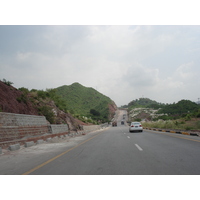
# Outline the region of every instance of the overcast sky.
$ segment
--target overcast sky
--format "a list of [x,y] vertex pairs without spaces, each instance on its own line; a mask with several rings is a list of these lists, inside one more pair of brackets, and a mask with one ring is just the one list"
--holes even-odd
[[116,102],[117,106],[127,104],[131,101],[142,97],[146,97],[164,103],[173,103],[185,98],[196,102],[200,96],[200,31],[200,26],[169,26],[165,25],[161,26],[156,25],[152,26],[128,26],[124,25],[118,26],[114,25],[110,26],[104,26],[72,25],[60,26],[57,25],[53,26],[0,26],[0,79],[5,79],[14,82],[13,86],[17,88],[21,87],[25,87],[29,89],[38,89],[55,88],[64,85],[70,85],[76,81],[87,87],[91,87],[106,95]]
[[[188,99],[196,102],[200,96],[199,88],[200,84],[200,44],[199,7],[195,0],[181,2],[172,0],[164,1],[154,0],[150,1],[146,0],[135,1],[123,0],[124,1],[104,0],[98,1],[84,0],[65,1],[59,0],[55,1],[38,1],[10,0],[4,2],[0,13],[0,29],[0,79],[10,80],[16,88],[25,87],[29,89],[42,89],[53,88],[78,82],[87,87],[92,87],[112,99],[119,106],[126,104],[133,100],[144,97],[163,103],[170,103],[177,102],[183,99]],[[69,24],[67,25],[50,25],[52,24]],[[131,26],[128,24],[136,24]]]

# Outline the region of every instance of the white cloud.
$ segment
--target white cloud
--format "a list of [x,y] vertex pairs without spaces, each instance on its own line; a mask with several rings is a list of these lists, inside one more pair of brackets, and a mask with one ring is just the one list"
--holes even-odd
[[152,69],[145,67],[138,63],[136,63],[134,64],[128,68],[127,73],[127,74],[124,78],[125,80],[129,82],[130,86],[135,87],[143,88],[144,87],[149,88],[147,87],[152,87],[157,83],[158,71],[157,69]]
[[196,74],[194,70],[192,68],[194,64],[194,62],[189,62],[191,63],[186,63],[179,66],[176,71],[177,72],[177,76],[179,76],[183,79],[192,79],[194,74]]

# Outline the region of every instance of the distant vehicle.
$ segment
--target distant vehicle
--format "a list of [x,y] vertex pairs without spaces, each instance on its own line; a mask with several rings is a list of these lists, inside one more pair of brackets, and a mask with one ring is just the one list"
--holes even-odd
[[143,132],[143,128],[140,122],[131,122],[129,129],[129,133],[130,132],[136,131]]
[[117,122],[115,121],[113,122],[112,123],[113,128],[115,126],[117,126]]
[[124,125],[124,121],[122,119],[121,124],[122,125]]

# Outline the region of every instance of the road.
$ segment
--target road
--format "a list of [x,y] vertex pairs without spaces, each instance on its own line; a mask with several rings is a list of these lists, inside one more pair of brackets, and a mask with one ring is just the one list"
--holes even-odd
[[121,125],[120,122],[125,111],[120,111],[118,115],[118,127],[112,127],[83,136],[71,139],[68,141],[52,144],[43,144],[28,148],[25,148],[9,154],[0,156],[0,174],[18,174],[41,175],[200,175],[200,158],[199,154],[200,148],[200,138],[195,136],[190,136],[146,130],[141,133],[129,133],[127,125]]

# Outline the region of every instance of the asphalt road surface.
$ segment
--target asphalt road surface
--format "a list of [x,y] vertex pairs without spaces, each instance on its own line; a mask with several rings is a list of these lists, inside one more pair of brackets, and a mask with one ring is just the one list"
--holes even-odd
[[189,136],[176,134],[145,130],[142,132],[137,132],[129,133],[128,126],[120,124],[120,122],[125,111],[120,111],[118,115],[118,127],[110,127],[100,131],[95,132],[82,136],[70,139],[70,141],[66,141],[50,144],[42,144],[27,148],[21,149],[17,151],[6,154],[0,156],[0,174],[54,175],[200,175],[200,158],[199,154],[200,150],[200,138],[196,136]]

